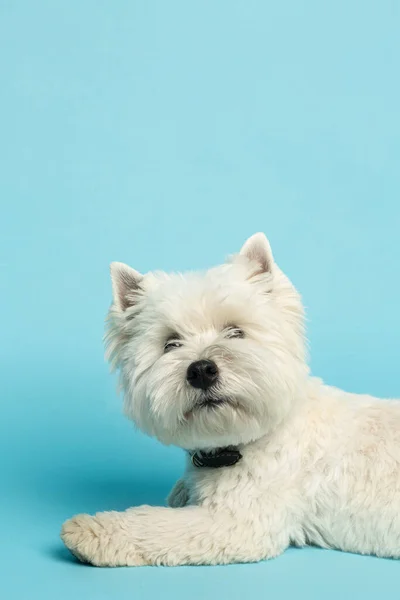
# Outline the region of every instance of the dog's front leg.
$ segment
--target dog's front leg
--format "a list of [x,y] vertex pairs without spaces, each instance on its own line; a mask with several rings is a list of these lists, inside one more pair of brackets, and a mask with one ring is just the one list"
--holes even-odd
[[176,483],[168,496],[167,501],[168,506],[174,508],[178,508],[183,507],[187,505],[189,500],[189,492],[188,487],[184,479],[179,479]]
[[83,514],[74,517],[63,525],[61,536],[65,544],[76,557],[85,562],[100,566],[180,565],[191,564],[221,564],[235,562],[252,562],[276,556],[286,548],[272,538],[263,529],[260,522],[253,523],[224,511],[214,514],[204,507],[198,506],[190,506],[177,509],[142,506],[122,512],[103,512],[92,516]]

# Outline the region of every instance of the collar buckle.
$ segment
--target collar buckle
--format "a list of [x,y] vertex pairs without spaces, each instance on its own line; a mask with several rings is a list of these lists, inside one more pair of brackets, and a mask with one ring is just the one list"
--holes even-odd
[[196,451],[191,454],[191,461],[194,467],[199,468],[217,468],[233,466],[242,459],[242,455],[237,448],[228,447],[226,448],[220,448],[210,452]]

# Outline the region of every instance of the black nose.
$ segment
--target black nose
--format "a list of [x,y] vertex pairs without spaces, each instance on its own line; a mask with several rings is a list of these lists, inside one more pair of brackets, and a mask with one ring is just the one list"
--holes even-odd
[[213,384],[214,384],[218,377],[218,369],[216,364],[210,360],[199,360],[190,364],[187,371],[187,380],[193,387],[205,390],[209,388]]

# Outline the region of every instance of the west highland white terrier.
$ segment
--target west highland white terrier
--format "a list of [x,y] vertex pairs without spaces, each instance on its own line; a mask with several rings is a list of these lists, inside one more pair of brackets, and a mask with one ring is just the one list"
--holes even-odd
[[230,262],[201,274],[179,275],[156,272],[143,275],[121,263],[111,264],[113,299],[108,318],[107,347],[112,365],[120,370],[126,414],[145,432],[166,444],[173,444],[186,450],[187,469],[168,497],[169,507],[139,506],[120,512],[77,515],[62,526],[62,539],[71,552],[82,561],[101,566],[216,564],[257,561],[278,556],[290,545],[302,546],[310,544],[357,553],[391,557],[400,557],[400,402],[342,392],[309,375],[306,357],[303,309],[299,295],[274,261],[268,241],[260,232],[249,239]]

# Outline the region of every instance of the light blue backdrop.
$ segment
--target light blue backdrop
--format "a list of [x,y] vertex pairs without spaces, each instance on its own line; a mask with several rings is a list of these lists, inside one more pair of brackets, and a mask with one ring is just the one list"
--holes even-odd
[[283,1],[247,0],[160,1],[104,0],[2,0],[0,4],[1,130],[1,392],[0,454],[2,490],[0,496],[2,593],[5,600],[87,598],[231,598],[255,597],[312,599],[398,597],[399,564],[389,561],[313,549],[290,550],[281,559],[257,565],[203,568],[101,570],[77,565],[63,549],[57,537],[62,521],[74,513],[125,508],[133,503],[161,503],[182,468],[182,454],[143,437],[121,416],[121,404],[102,354],[103,320],[110,300],[109,261],[122,260],[143,271],[155,268],[179,270],[208,267],[238,249],[248,235],[263,229],[270,238],[278,262],[301,290],[308,310],[313,371],[329,382],[356,391],[400,396],[399,352],[400,98],[399,88],[400,30],[399,2],[386,0]]

